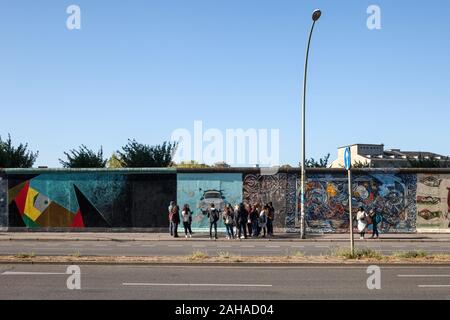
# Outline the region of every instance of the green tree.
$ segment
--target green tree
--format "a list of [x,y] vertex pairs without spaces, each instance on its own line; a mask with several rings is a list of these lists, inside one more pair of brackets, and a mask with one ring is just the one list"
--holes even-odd
[[67,161],[60,159],[58,160],[63,166],[65,168],[105,168],[107,160],[103,158],[103,153],[102,146],[97,153],[83,145],[81,145],[78,150],[73,149],[68,152],[64,152],[67,159]]
[[357,161],[352,163],[352,168],[370,168],[371,166],[371,164],[367,161],[363,162],[359,160]]
[[13,146],[11,138],[8,133],[8,137],[4,142],[0,135],[0,167],[7,168],[28,168],[32,167],[36,160],[38,156],[38,152],[33,152],[28,149],[28,144],[20,143],[17,147]]
[[190,160],[192,161],[183,161],[177,164],[174,164],[174,167],[179,168],[210,168],[210,166],[206,164],[200,163],[194,160]]
[[328,153],[327,155],[317,161],[313,158],[307,159],[305,162],[305,167],[312,168],[326,168],[328,165],[330,154]]
[[231,165],[227,164],[226,162],[222,161],[223,162],[218,162],[213,165],[214,168],[231,168]]
[[177,143],[173,143],[165,141],[160,145],[151,146],[139,143],[135,140],[129,139],[127,145],[122,147],[122,151],[117,151],[118,156],[124,167],[132,168],[141,167],[167,167],[173,164],[172,163],[173,155],[176,149]]
[[409,166],[413,168],[446,168],[450,166],[450,163],[448,157],[443,161],[436,159],[430,158],[426,158],[421,154],[420,153],[417,159],[408,159]]

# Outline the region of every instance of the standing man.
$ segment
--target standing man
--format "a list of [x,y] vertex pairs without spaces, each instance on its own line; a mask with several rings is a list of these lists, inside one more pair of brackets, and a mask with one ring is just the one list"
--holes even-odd
[[215,234],[214,238],[217,239],[218,239],[217,234],[217,223],[219,219],[219,212],[215,207],[213,203],[211,203],[211,206],[208,212],[208,216],[210,224],[210,239],[213,239],[212,234],[212,229],[214,226]]
[[[238,210],[237,219],[239,223],[238,234],[238,238],[243,239],[247,239],[247,228],[246,226],[248,218],[247,209],[246,211],[245,207],[243,203],[240,203]],[[242,229],[243,231],[243,236],[242,233]]]
[[272,202],[269,202],[268,206],[268,210],[267,225],[268,236],[272,237],[273,235],[273,224],[275,216],[275,210]]
[[178,238],[178,233],[177,231],[178,227],[179,222],[180,224],[179,208],[175,201],[171,201],[169,208],[169,221],[170,235],[176,238]]
[[173,224],[172,219],[173,215],[172,211],[174,206],[175,206],[175,201],[171,201],[169,206],[168,208],[168,212],[169,228],[170,236],[173,236]]

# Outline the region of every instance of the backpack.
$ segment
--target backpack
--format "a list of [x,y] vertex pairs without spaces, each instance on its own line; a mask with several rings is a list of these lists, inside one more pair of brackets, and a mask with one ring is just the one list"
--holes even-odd
[[219,219],[219,213],[217,209],[215,208],[210,211],[210,216],[214,222],[218,221]]

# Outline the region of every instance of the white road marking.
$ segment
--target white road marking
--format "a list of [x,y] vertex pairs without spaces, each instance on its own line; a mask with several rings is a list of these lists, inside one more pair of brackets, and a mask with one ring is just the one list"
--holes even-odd
[[107,247],[107,245],[94,245],[94,247]]
[[450,288],[450,285],[418,285],[419,288]]
[[267,248],[280,248],[280,246],[272,246],[268,245],[268,246],[265,247]]
[[406,246],[403,245],[399,245],[401,246],[397,245],[392,245],[393,248],[403,248]]
[[10,271],[6,271],[1,274],[3,275],[64,275],[67,273],[63,273],[45,272],[20,272]]
[[[368,265],[356,266],[350,266],[352,265],[344,266],[322,266],[317,265],[313,266],[214,266],[214,269],[359,269],[366,270]],[[136,268],[179,268],[184,269],[188,268],[195,269],[211,269],[211,266],[192,266],[186,265],[182,266],[172,265],[168,265],[163,267],[159,266],[151,265],[146,266],[133,266]],[[382,269],[410,269],[417,270],[418,266],[389,266],[385,265],[387,266],[382,266]],[[430,269],[450,269],[450,266],[420,266],[420,268],[425,270]]]
[[144,247],[155,247],[155,245],[151,245],[144,244],[140,246]]
[[303,248],[306,246],[298,245],[291,245],[292,248]]
[[442,275],[444,274],[439,275],[435,275],[429,274],[431,275],[398,275],[398,277],[411,278],[416,277],[420,278],[418,277],[450,277],[450,275]]
[[184,245],[168,245],[168,247],[181,247]]
[[328,245],[324,246],[325,245],[318,245],[320,246],[317,245],[314,247],[319,248],[329,248],[329,246]]
[[181,284],[173,283],[122,283],[122,285],[127,286],[202,286],[223,287],[272,287],[272,285],[256,284],[217,284],[211,283],[212,284],[202,283],[204,284],[197,283],[199,284],[191,283],[179,283]]
[[253,248],[256,246],[246,245],[243,245],[239,247],[243,248]]
[[223,245],[219,245],[216,247],[221,248],[230,248],[233,246]]

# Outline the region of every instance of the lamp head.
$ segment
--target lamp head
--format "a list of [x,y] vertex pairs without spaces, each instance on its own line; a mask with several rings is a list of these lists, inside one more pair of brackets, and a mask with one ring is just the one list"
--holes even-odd
[[314,22],[318,20],[319,20],[319,19],[321,16],[321,10],[318,9],[314,10],[314,11],[312,15],[312,18]]

